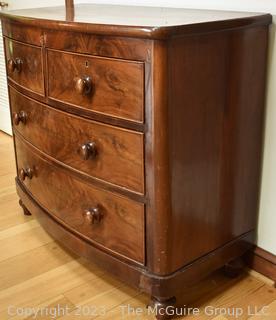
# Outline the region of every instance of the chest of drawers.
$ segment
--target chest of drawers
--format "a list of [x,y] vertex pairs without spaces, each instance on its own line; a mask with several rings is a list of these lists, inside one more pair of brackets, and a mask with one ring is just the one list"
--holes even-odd
[[162,308],[174,302],[174,297],[184,288],[242,255],[253,246],[255,238],[261,165],[268,28],[271,21],[271,15],[153,8],[139,8],[85,5],[79,5],[73,9],[52,8],[1,13],[17,168],[16,186],[25,214],[33,214],[53,237],[78,254],[94,261],[123,280],[151,295],[159,318],[165,318]]

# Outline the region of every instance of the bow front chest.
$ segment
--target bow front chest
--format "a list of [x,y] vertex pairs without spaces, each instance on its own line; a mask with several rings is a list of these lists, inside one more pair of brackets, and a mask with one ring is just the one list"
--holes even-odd
[[174,297],[189,285],[244,254],[254,244],[257,219],[262,150],[268,29],[271,19],[270,15],[245,13],[175,9],[89,5],[79,5],[72,8],[50,8],[5,12],[1,14],[17,169],[16,186],[25,214],[33,214],[53,237],[78,254],[92,260],[121,279],[151,295],[159,319],[166,317],[160,309],[174,302]]

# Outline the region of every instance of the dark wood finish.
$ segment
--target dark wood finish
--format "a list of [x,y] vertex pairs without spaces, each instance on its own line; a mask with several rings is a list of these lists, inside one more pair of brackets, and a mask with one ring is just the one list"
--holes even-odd
[[88,159],[92,158],[94,159],[97,155],[97,146],[95,142],[90,142],[83,144],[80,149],[80,154],[83,160],[90,160]]
[[153,273],[160,274],[166,274],[169,263],[169,243],[172,231],[170,227],[171,221],[171,196],[169,190],[170,176],[169,169],[169,163],[168,126],[167,122],[168,116],[168,103],[167,63],[167,46],[165,42],[159,41],[155,41],[152,48],[153,56],[150,72],[150,79],[148,83],[147,91],[155,94],[148,96],[148,101],[147,116],[149,127],[146,133],[146,149],[145,153],[146,161],[147,194],[151,200],[147,207],[147,226],[150,226],[150,232],[147,239],[147,247],[148,267]]
[[241,257],[232,261],[231,261],[224,266],[223,271],[225,276],[231,278],[236,278],[240,276],[244,271],[245,267],[245,264],[242,258]]
[[244,258],[248,266],[252,269],[260,273],[274,281],[274,285],[276,288],[276,256],[273,254],[259,247],[255,247],[255,248],[247,253]]
[[102,209],[98,206],[85,210],[84,215],[86,219],[87,219],[89,223],[94,224],[99,224],[103,218],[104,217],[102,211]]
[[2,31],[5,36],[22,42],[54,49],[73,52],[95,55],[105,57],[128,59],[135,60],[146,61],[151,58],[150,52],[151,44],[151,40],[134,38],[130,38],[111,36],[103,36],[94,34],[74,32],[67,30],[67,31],[47,29],[43,29],[15,22],[9,19],[2,18]]
[[[172,208],[171,227],[173,231],[171,246],[169,250],[171,264],[167,272],[171,272],[201,255],[213,250],[234,237],[247,232],[255,228],[258,208],[258,200],[261,165],[266,67],[268,29],[263,27],[252,29],[174,39],[170,44],[169,51],[170,69],[169,73],[171,94],[169,102],[169,150],[170,160]],[[186,80],[179,81],[184,73]],[[193,246],[187,246],[187,242],[192,242]],[[186,253],[179,256],[179,252]]]
[[152,297],[151,300],[149,307],[155,314],[157,320],[164,320],[170,318],[169,313],[174,311],[172,310],[175,309],[176,298],[175,297],[169,298]]
[[24,96],[10,88],[10,98],[12,113],[17,114],[23,109],[28,119],[25,125],[20,123],[16,128],[23,136],[35,146],[52,157],[75,169],[92,176],[142,194],[144,193],[144,166],[143,145],[144,141],[143,134],[129,130],[113,127],[73,116],[38,103]]
[[2,17],[1,22],[2,28],[2,32],[5,37],[13,39],[22,42],[38,46],[42,46],[44,41],[44,38],[42,29],[38,27],[26,25],[12,21],[9,19],[3,19]]
[[233,240],[217,250],[215,254],[210,252],[207,256],[200,258],[196,261],[167,276],[160,276],[150,273],[140,266],[126,262],[95,247],[84,241],[77,235],[65,228],[61,228],[57,220],[38,203],[33,198],[17,177],[16,182],[18,195],[28,209],[38,220],[48,233],[63,245],[77,254],[91,260],[95,261],[98,265],[127,283],[140,289],[158,300],[162,297],[172,297],[204,278],[210,273],[210,270],[215,270],[220,268],[226,263],[232,260],[234,256],[242,256],[244,252],[250,250],[255,237],[254,233],[251,232]]
[[27,120],[27,113],[25,111],[21,110],[22,111],[16,112],[13,114],[13,122],[15,126],[18,126],[21,122],[24,126],[26,124]]
[[74,0],[65,0],[66,11],[68,9],[70,9],[74,8]]
[[[18,168],[17,190],[25,206],[55,238],[80,255],[95,261],[107,270],[151,295],[153,304],[160,310],[172,302],[172,297],[215,270],[224,266],[233,270],[233,261],[252,248],[255,241],[260,179],[263,131],[268,25],[271,21],[271,15],[257,14],[193,11],[177,9],[153,9],[81,5],[75,7],[75,16],[70,19],[63,9],[55,9],[55,19],[50,8],[39,10],[40,20],[35,9],[6,14],[2,14],[4,37],[20,40],[20,27],[27,32],[22,41],[41,45],[45,98],[9,79],[9,90],[14,122]],[[18,64],[10,61],[10,69],[16,73]],[[108,23],[117,22],[113,25],[103,23],[108,17]],[[28,176],[29,169],[33,170],[30,180]]]
[[[111,253],[117,253],[144,264],[144,205],[105,191],[100,190],[77,179],[59,170],[37,155],[33,149],[18,138],[15,138],[19,171],[22,167],[26,173],[28,167],[33,171],[32,179],[22,179],[20,171],[18,175],[35,199],[64,225],[71,230],[90,240],[100,246],[110,250]],[[87,215],[87,211],[89,211],[98,206],[102,216],[100,223],[94,226]]]
[[91,94],[92,92],[92,86],[93,86],[91,77],[87,76],[82,77],[76,78],[75,85],[76,93],[81,95],[85,95],[87,96]]
[[10,58],[7,62],[7,67],[10,74],[14,73],[15,72],[20,73],[22,69],[22,67],[23,61],[19,58]]
[[19,205],[22,207],[24,215],[29,216],[31,215],[30,211],[26,208],[21,199],[19,201]]
[[91,110],[79,108],[72,105],[68,105],[68,104],[50,99],[46,96],[42,96],[24,88],[18,85],[13,81],[8,78],[8,82],[9,86],[15,89],[19,92],[27,96],[36,100],[37,101],[45,104],[46,102],[50,106],[57,108],[68,113],[74,114],[88,119],[92,119],[103,123],[118,126],[123,128],[130,129],[142,132],[146,132],[146,125],[143,123],[136,122],[120,118],[116,118],[103,114],[95,112]]
[[132,38],[118,37],[106,36],[104,37],[100,35],[63,31],[45,30],[45,46],[49,48],[72,52],[91,54],[97,56],[116,58],[128,59],[142,61],[148,61],[151,57],[150,53],[151,45],[151,40]]
[[[43,26],[48,29],[80,32],[105,35],[154,39],[167,39],[176,35],[178,36],[197,33],[214,32],[222,30],[236,29],[252,27],[260,25],[266,25],[272,22],[272,16],[268,14],[219,12],[221,11],[191,10],[175,8],[134,7],[122,6],[111,6],[80,4],[74,6],[75,10],[74,18],[72,21],[66,20],[66,6],[41,9],[33,9],[19,10],[9,13],[5,12],[1,12],[1,19],[5,20],[8,19],[12,21],[26,26],[39,27]],[[104,16],[106,23],[101,20],[97,23],[97,16]],[[112,25],[110,17],[113,17],[118,23]],[[138,25],[138,19],[144,25]]]
[[32,168],[28,167],[24,168],[23,166],[22,168],[20,168],[18,175],[22,181],[25,181],[26,177],[27,178],[31,180],[33,177],[34,173]]
[[[66,102],[80,108],[84,108],[112,116],[140,122],[143,122],[144,98],[143,92],[144,82],[143,63],[103,58],[94,57],[86,55],[73,54],[51,50],[47,50],[48,78],[48,94],[50,99]],[[58,78],[55,74],[59,74]]]
[[41,48],[25,44],[5,38],[4,37],[6,60],[7,58],[7,71],[8,77],[19,85],[40,95],[44,95],[44,81],[42,65],[42,53]]

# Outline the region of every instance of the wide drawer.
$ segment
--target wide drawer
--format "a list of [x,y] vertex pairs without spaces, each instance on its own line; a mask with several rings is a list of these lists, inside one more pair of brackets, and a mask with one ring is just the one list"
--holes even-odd
[[116,195],[110,192],[101,190],[71,175],[65,170],[58,168],[46,158],[36,152],[30,145],[19,138],[15,137],[16,152],[18,167],[18,176],[32,195],[34,199],[70,230],[114,252],[136,261],[140,263],[144,263],[144,205],[121,196]]
[[42,51],[40,47],[30,45],[21,43],[4,37],[6,55],[7,71],[8,77],[17,84],[22,87],[40,95],[44,95],[44,82],[42,62]]
[[47,50],[48,80],[48,94],[49,98],[62,102],[68,103],[74,106],[102,114],[134,121],[139,122],[143,122],[144,105],[144,64],[141,62],[130,61],[92,56],[72,53],[68,53],[52,50]]
[[19,132],[31,143],[44,152],[65,164],[96,178],[142,194],[144,193],[144,160],[143,133],[111,126],[88,120],[66,113],[37,102],[19,93],[10,86],[10,99],[14,125]]

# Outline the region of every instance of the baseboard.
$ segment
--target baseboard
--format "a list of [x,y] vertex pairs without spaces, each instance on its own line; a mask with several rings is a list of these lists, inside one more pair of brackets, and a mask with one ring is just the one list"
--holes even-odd
[[246,261],[248,264],[249,268],[250,268],[258,272],[274,281],[274,285],[276,288],[276,257],[274,254],[270,253],[263,249],[258,247],[255,247],[252,251],[247,254],[246,255]]

